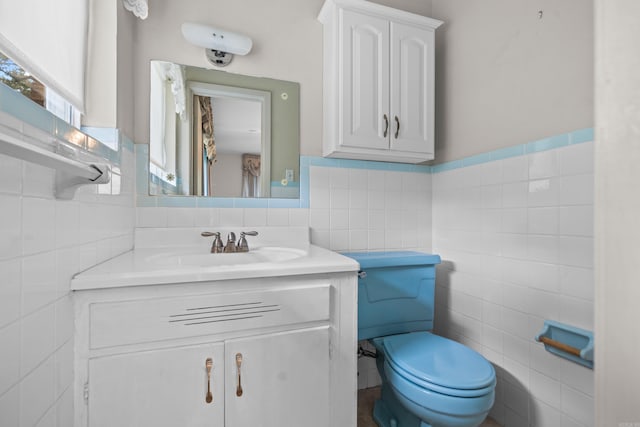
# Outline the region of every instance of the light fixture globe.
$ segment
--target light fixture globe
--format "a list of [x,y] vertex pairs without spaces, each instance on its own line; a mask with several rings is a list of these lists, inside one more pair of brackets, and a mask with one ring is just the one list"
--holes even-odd
[[226,66],[231,60],[234,54],[241,55],[246,55],[251,51],[252,45],[252,40],[247,36],[240,34],[205,25],[193,23],[183,23],[181,28],[184,38],[192,44],[206,49],[206,54],[207,58],[213,65],[220,66]]

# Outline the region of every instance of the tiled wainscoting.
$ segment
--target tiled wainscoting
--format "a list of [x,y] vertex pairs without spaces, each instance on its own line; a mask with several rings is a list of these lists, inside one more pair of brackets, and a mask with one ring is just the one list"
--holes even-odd
[[[198,227],[311,226],[311,240],[315,244],[338,251],[413,249],[430,250],[431,240],[431,177],[429,167],[382,163],[303,157],[301,161],[301,199],[210,199],[199,197],[177,197],[138,195],[137,227]],[[138,172],[139,186],[143,188],[142,193],[146,193],[145,172]],[[144,148],[136,147],[138,154],[144,155]],[[144,166],[139,166],[138,171],[143,170]]]
[[337,251],[365,251],[410,249],[430,251],[431,247],[431,175],[426,171],[418,172],[394,170],[392,165],[387,170],[375,168],[376,162],[369,162],[370,169],[314,165],[310,166],[310,197],[309,224],[312,230],[312,241],[316,244]]
[[[554,319],[587,329],[593,329],[593,154],[592,131],[585,130],[433,167],[301,157],[300,199],[258,200],[147,196],[147,158],[143,146],[136,146],[135,163],[132,143],[124,138],[118,155],[121,166],[110,185],[82,187],[72,201],[54,199],[52,170],[0,155],[0,274],[5,279],[0,291],[0,410],[2,426],[72,426],[73,320],[69,284],[72,275],[133,247],[134,227],[197,227],[310,226],[312,243],[340,251],[416,249],[440,254],[444,260],[438,271],[436,298],[436,331],[475,348],[495,364],[499,379],[496,403],[491,415],[504,426],[572,427],[593,425],[593,371],[548,354],[533,338],[545,319]],[[373,359],[363,358],[360,362],[359,389],[380,384]],[[15,125],[17,121],[0,111],[0,124]],[[31,124],[19,124],[22,132],[35,134],[48,129],[30,129]]]
[[[0,316],[0,425],[9,427],[24,426],[69,427],[73,425],[73,310],[69,286],[72,275],[130,249],[133,243],[134,214],[134,158],[132,141],[120,140],[120,153],[113,157],[119,163],[111,183],[102,185],[88,185],[80,188],[72,200],[55,200],[53,187],[55,172],[51,169],[6,156],[0,155]],[[22,123],[0,111],[0,124],[13,127],[19,132],[49,139],[51,135]]]
[[[533,339],[548,318],[591,330],[593,325],[593,131],[587,129],[431,167],[305,157],[301,160],[301,199],[245,202],[241,200],[211,202],[190,197],[179,201],[139,195],[137,226],[142,227],[310,225],[312,243],[338,251],[417,249],[441,254],[444,263],[439,267],[436,300],[436,332],[462,342],[482,353],[495,364],[499,379],[496,402],[491,415],[504,426],[572,427],[593,425],[593,371],[552,355]],[[363,357],[359,362],[359,388],[375,387],[380,382],[373,359]]]
[[533,338],[542,328],[544,319],[552,319],[593,331],[593,144],[587,131],[563,136],[538,144],[530,144],[470,159],[465,167],[465,162],[435,166],[433,176],[433,251],[441,255],[443,260],[437,275],[435,332],[460,341],[477,350],[495,364],[499,378],[496,402],[490,415],[506,427],[538,426],[543,427],[593,426],[593,371],[547,353]]

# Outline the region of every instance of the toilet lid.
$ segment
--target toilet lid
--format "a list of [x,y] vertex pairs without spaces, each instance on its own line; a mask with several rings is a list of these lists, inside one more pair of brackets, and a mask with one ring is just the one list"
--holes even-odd
[[457,342],[426,332],[416,332],[385,337],[383,342],[386,356],[397,371],[401,371],[402,375],[417,382],[424,382],[447,388],[461,390],[477,390],[492,387],[495,379],[495,372],[491,364],[477,352]]

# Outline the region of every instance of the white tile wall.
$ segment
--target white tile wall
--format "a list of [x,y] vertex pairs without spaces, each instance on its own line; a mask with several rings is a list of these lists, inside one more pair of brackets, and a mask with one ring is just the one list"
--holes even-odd
[[438,333],[458,340],[478,350],[495,364],[499,380],[496,401],[491,415],[506,427],[593,426],[593,371],[552,355],[532,339],[542,327],[544,319],[554,319],[593,331],[593,143],[582,143],[561,148],[433,174],[433,251],[441,255],[444,262],[438,270],[435,326]]
[[[409,249],[430,251],[431,239],[431,175],[422,173],[310,166],[310,205],[308,217],[312,243],[337,251],[392,250]],[[364,357],[359,359],[358,371],[358,388],[372,387],[381,384],[374,359]],[[371,351],[375,350],[366,342],[361,342],[362,347]]]
[[309,223],[313,243],[338,251],[417,249],[429,251],[431,246],[431,175],[423,173],[362,169],[337,168],[320,166],[310,166],[310,189]]
[[[71,426],[73,413],[73,318],[69,281],[72,275],[133,247],[133,227],[310,226],[313,243],[338,251],[414,249],[437,252],[444,258],[438,273],[436,330],[477,349],[496,365],[499,377],[493,416],[506,426],[571,427],[593,425],[593,372],[552,355],[531,339],[547,317],[593,330],[593,143],[586,143],[429,175],[417,173],[311,166],[310,171],[310,209],[134,208],[134,161],[132,153],[124,149],[122,166],[109,185],[82,187],[73,201],[54,199],[52,170],[0,155],[0,382],[0,427]],[[379,380],[373,359],[363,358],[360,365],[359,388],[375,385]],[[0,122],[32,135],[43,134],[0,112]]]
[[230,227],[275,226],[309,226],[309,209],[269,208],[190,208],[168,207],[138,207],[136,211],[137,217],[136,226],[142,228],[171,227],[197,227],[210,228],[219,226]]
[[31,427],[35,426],[68,427],[73,425],[73,314],[69,285],[72,275],[131,248],[133,244],[134,212],[134,160],[131,151],[124,150],[118,185],[98,190],[97,186],[87,186],[79,190],[74,200],[64,201],[53,198],[53,170],[9,157],[0,154],[0,299],[0,426],[5,427]]

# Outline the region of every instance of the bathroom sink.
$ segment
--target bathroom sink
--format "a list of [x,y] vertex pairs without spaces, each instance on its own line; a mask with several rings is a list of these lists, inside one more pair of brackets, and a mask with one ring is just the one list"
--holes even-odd
[[[73,290],[99,289],[153,285],[213,282],[222,282],[226,280],[247,279],[316,274],[330,272],[351,272],[359,270],[356,261],[310,243],[308,227],[289,226],[285,227],[250,227],[259,234],[248,239],[250,251],[245,253],[210,253],[212,238],[202,239],[202,228],[140,228],[136,230],[134,249],[117,256],[74,276],[71,285]],[[239,230],[219,227],[215,230],[225,236]]]
[[200,250],[188,250],[169,252],[149,256],[148,261],[152,263],[164,266],[218,267],[223,266],[247,265],[269,263],[277,263],[287,261],[306,256],[307,252],[301,249],[273,246],[265,246],[252,249],[248,252],[242,253],[204,253]]

